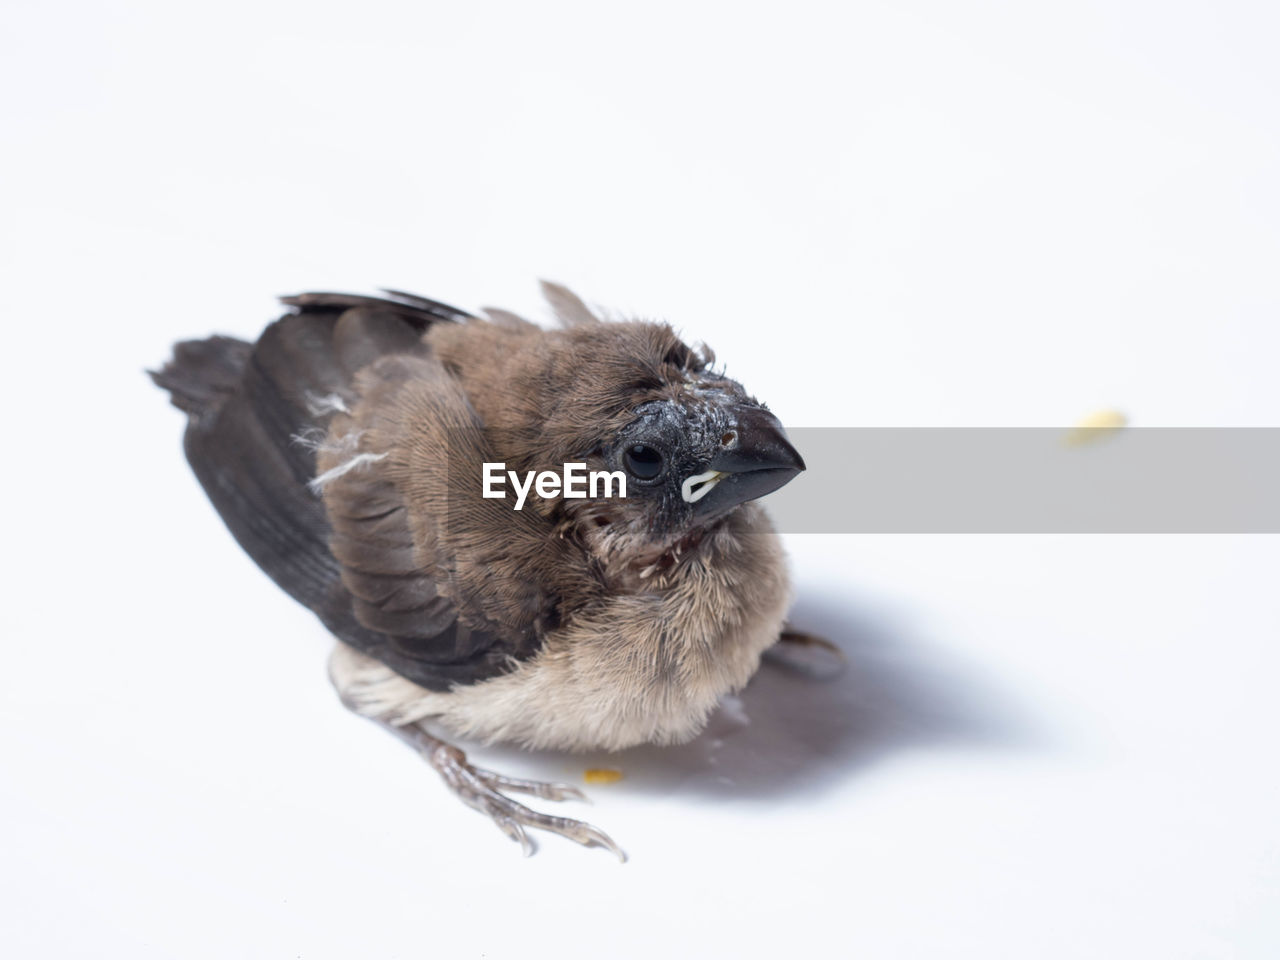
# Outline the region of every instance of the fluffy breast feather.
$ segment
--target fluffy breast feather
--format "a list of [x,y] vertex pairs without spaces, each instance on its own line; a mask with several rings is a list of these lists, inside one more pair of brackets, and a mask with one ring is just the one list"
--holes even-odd
[[784,553],[764,510],[748,503],[708,535],[696,553],[641,592],[604,597],[547,638],[542,651],[503,676],[439,693],[425,690],[345,645],[339,645],[331,662],[331,676],[345,702],[356,711],[400,725],[433,718],[454,734],[486,742],[512,742],[532,748],[616,750],[646,742],[667,743],[687,741],[701,730],[722,696],[744,686],[757,669],[762,652],[777,639],[791,597]]

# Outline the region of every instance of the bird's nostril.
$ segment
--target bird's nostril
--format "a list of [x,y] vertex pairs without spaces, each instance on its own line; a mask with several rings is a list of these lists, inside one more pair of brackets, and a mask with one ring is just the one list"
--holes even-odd
[[728,431],[723,434],[720,442],[723,447],[729,447],[736,441],[737,437],[736,432]]

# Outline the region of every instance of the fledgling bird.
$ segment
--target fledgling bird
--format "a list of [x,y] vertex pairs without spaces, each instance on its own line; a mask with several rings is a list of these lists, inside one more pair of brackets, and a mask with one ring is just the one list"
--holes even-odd
[[[584,750],[687,741],[700,731],[721,697],[744,686],[781,632],[790,594],[783,552],[758,499],[793,479],[805,466],[773,414],[715,368],[710,349],[690,350],[665,323],[604,320],[562,286],[543,284],[561,327],[547,330],[499,309],[478,317],[436,301],[388,290],[386,299],[320,292],[282,298],[292,311],[267,327],[256,344],[221,336],[176,344],[173,357],[153,378],[188,416],[184,450],[200,482],[237,541],[277,584],[316,614],[338,639],[329,667],[343,704],[393,730],[418,748],[451,789],[529,851],[528,826],[620,852],[608,835],[584,822],[541,814],[507,797],[504,790],[554,800],[580,795],[574,787],[505,777],[469,764],[463,752],[430,731],[539,748]],[[566,462],[625,475],[626,497],[530,497],[521,509],[481,493],[485,462],[517,471],[561,471]]]

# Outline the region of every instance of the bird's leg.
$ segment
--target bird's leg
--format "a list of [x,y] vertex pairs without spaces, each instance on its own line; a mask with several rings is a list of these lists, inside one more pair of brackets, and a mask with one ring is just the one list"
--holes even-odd
[[586,846],[598,845],[607,848],[625,862],[625,854],[606,833],[583,821],[539,813],[505,796],[499,789],[533,795],[546,800],[587,799],[581,791],[571,785],[508,777],[470,765],[463,751],[434,736],[417,724],[394,725],[382,720],[375,720],[416,749],[441,776],[452,791],[471,807],[488,815],[507,836],[520,843],[526,856],[535,850],[525,830],[526,826],[559,834]]

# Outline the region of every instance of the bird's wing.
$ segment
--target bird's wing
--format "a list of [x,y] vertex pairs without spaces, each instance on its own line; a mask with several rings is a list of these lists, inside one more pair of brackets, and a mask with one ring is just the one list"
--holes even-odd
[[554,624],[562,597],[547,585],[558,578],[541,573],[572,571],[576,556],[547,519],[531,511],[512,511],[510,502],[481,498],[482,464],[498,460],[490,449],[490,438],[459,384],[430,353],[389,355],[363,369],[355,381],[356,401],[350,412],[336,416],[317,462],[318,479],[333,529],[332,552],[342,566],[341,579],[353,597],[354,613],[365,626],[388,634],[395,654],[426,664],[468,662],[477,657],[525,657],[536,651],[543,633]]
[[225,337],[179,344],[172,361],[153,377],[190,416],[184,444],[190,464],[222,518],[244,549],[285,591],[312,610],[342,640],[379,659],[405,677],[434,690],[503,673],[511,659],[536,649],[535,618],[524,617],[521,628],[484,616],[484,603],[474,604],[466,558],[422,563],[401,493],[385,470],[351,470],[325,487],[340,510],[332,516],[313,487],[319,458],[324,463],[331,420],[357,408],[356,373],[385,357],[426,357],[421,335],[432,322],[469,318],[465,313],[432,301],[394,293],[389,300],[334,294],[307,294],[284,301],[299,309],[268,327],[254,347]]

